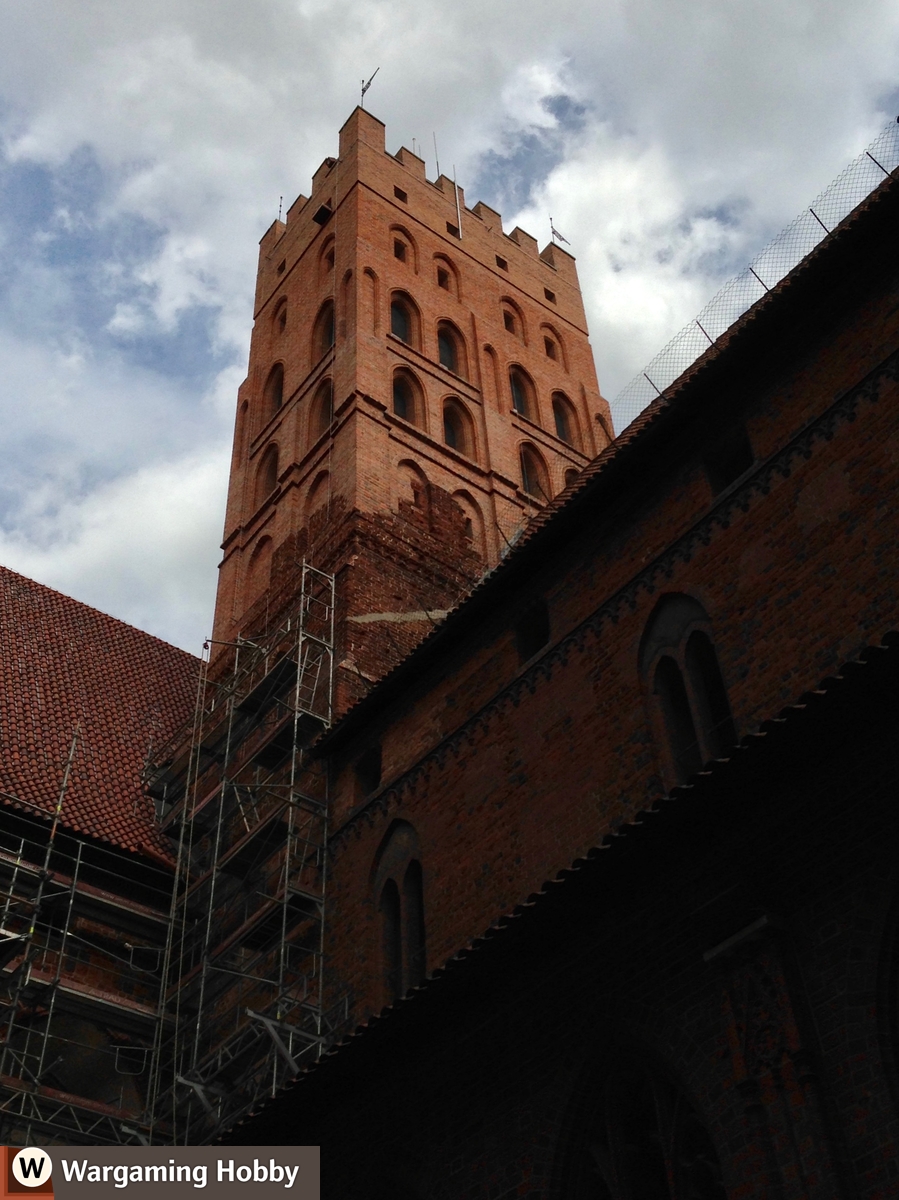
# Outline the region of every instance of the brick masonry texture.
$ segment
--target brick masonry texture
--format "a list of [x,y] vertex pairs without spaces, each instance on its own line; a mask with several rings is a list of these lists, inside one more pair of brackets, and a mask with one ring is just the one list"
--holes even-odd
[[[321,745],[334,779],[328,928],[329,986],[367,1027],[233,1138],[264,1142],[282,1122],[327,1147],[326,1195],[617,1197],[613,1184],[589,1186],[587,1114],[621,1064],[652,1063],[706,1130],[723,1178],[717,1197],[897,1196],[896,1066],[895,674],[849,690],[828,709],[817,703],[844,667],[896,627],[899,352],[899,188],[888,180],[840,228],[731,330],[615,444],[603,450],[568,490],[534,518],[519,542],[448,617],[384,675],[388,652],[367,659],[373,678]],[[735,729],[743,746],[681,788],[653,678],[643,666],[647,631],[665,596],[687,596],[717,657]],[[427,970],[433,974],[464,954],[458,968],[395,1003],[385,951],[380,861],[400,835],[421,861]],[[620,839],[631,848],[593,889],[545,882]],[[710,462],[743,430],[752,452],[721,492],[712,492]],[[548,614],[548,640],[522,661],[522,629],[541,603]],[[681,815],[643,838],[640,814],[668,795]],[[360,790],[359,762],[376,743],[381,751],[381,778],[369,795]],[[383,349],[358,334],[357,353],[374,372]],[[705,962],[702,955],[757,923],[756,933]],[[581,313],[561,286],[557,293],[574,329]],[[463,951],[497,924],[505,925],[469,957]],[[366,1128],[350,1150],[341,1130]],[[450,495],[456,486],[436,471],[433,480]],[[379,133],[358,117],[359,138]],[[261,284],[260,306],[275,289]]]

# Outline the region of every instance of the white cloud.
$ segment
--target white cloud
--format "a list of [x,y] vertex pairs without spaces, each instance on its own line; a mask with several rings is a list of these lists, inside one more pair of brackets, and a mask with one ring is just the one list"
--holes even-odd
[[[0,438],[8,467],[1,488],[0,547],[10,563],[193,648],[209,624],[215,560],[227,459],[225,444],[250,329],[256,242],[276,214],[280,194],[289,205],[323,157],[336,151],[337,131],[358,98],[359,80],[381,67],[366,103],[387,124],[390,149],[417,138],[434,172],[430,133],[437,132],[443,170],[455,163],[469,203],[489,149],[512,160],[530,136],[545,152],[528,203],[504,220],[544,234],[549,210],[578,258],[601,384],[612,395],[709,297],[726,274],[748,258],[822,188],[889,118],[898,93],[899,10],[887,0],[720,0],[611,0],[601,6],[573,0],[523,0],[519,5],[362,0],[150,0],[135,7],[116,0],[35,0],[27,5],[6,2],[0,58],[0,135],[11,172],[39,171],[20,209],[0,207],[0,356]],[[582,107],[580,121],[561,122],[544,101],[562,93]],[[514,163],[527,174],[537,156]]]

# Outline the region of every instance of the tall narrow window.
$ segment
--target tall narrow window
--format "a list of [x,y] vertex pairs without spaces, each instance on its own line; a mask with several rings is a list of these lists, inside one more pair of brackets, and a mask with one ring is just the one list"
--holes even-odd
[[277,488],[279,458],[277,445],[270,444],[263,453],[258,470],[256,492],[256,505],[260,504]]
[[390,311],[391,333],[400,340],[417,348],[419,343],[417,315],[410,300],[403,294],[394,293],[391,299]]
[[382,842],[375,860],[373,895],[379,911],[384,984],[387,1002],[391,1003],[422,982],[426,976],[426,936],[422,860],[417,836],[413,827],[403,820],[394,821]]
[[669,594],[658,602],[641,641],[640,662],[648,684],[654,710],[652,721],[663,741],[668,773],[674,783],[683,783],[709,760],[724,757],[737,738],[724,681],[710,635],[708,618],[698,600],[683,594]]
[[382,924],[382,948],[384,968],[384,981],[387,994],[393,1000],[403,994],[403,953],[400,894],[396,882],[390,877],[383,886],[379,905]]
[[313,361],[317,361],[334,345],[335,337],[334,303],[330,299],[322,307],[316,320],[313,336]]
[[654,691],[660,703],[668,736],[670,750],[675,763],[677,778],[681,783],[703,767],[699,744],[682,673],[674,659],[666,655],[659,660],[655,674]]
[[266,419],[279,410],[283,403],[284,369],[283,364],[277,362],[271,370],[267,379],[264,390]]
[[316,438],[327,432],[333,421],[334,412],[333,393],[333,386],[331,378],[326,378],[319,386],[315,394],[312,407],[312,429],[313,437]]
[[575,414],[572,406],[563,393],[555,392],[552,397],[552,406],[555,429],[557,436],[568,445],[579,447],[579,440]]
[[422,871],[420,862],[412,859],[407,868],[403,879],[402,912],[404,943],[405,975],[404,983],[407,989],[422,984],[426,974],[426,958]]
[[520,457],[521,487],[523,491],[530,496],[541,501],[546,501],[550,499],[548,479],[545,465],[536,450],[532,446],[526,445],[521,448]]
[[709,758],[721,758],[728,747],[734,744],[736,737],[726,692],[715,652],[708,637],[703,631],[696,630],[688,638],[685,654],[685,663],[696,705],[698,722],[703,736],[706,753]]
[[443,416],[444,440],[445,444],[465,455],[473,458],[473,436],[470,419],[462,404],[456,398],[451,398],[444,403]]
[[521,368],[512,366],[509,376],[513,410],[530,419],[534,418],[533,387],[529,378]]
[[639,1060],[604,1069],[595,1088],[578,1113],[577,1125],[568,1140],[567,1159],[562,1165],[564,1195],[572,1200],[726,1200],[718,1157],[709,1133],[681,1089],[657,1072],[641,1065]]
[[414,415],[414,402],[411,387],[408,380],[402,374],[395,374],[393,382],[393,409],[395,414],[403,419],[411,421]]
[[457,368],[457,353],[455,341],[452,335],[446,327],[441,327],[438,332],[438,347],[440,363],[449,370],[455,372]]

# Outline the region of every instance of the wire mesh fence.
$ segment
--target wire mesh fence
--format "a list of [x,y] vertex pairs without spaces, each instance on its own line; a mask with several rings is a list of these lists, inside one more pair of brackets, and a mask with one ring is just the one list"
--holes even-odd
[[899,167],[899,124],[891,122],[872,143],[853,160],[819,196],[761,251],[743,271],[723,285],[702,311],[681,330],[617,396],[611,405],[616,427],[620,433],[650,403],[677,379],[712,344],[767,292],[774,287],[889,175]]

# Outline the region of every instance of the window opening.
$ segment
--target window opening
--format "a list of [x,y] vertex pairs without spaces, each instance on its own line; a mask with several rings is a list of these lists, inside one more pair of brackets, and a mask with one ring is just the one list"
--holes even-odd
[[570,417],[565,401],[555,396],[552,403],[556,433],[560,440],[572,446],[573,442]]
[[715,652],[707,635],[702,630],[695,630],[689,637],[685,653],[685,664],[696,703],[698,723],[702,733],[707,758],[722,758],[727,749],[736,742],[736,734],[723,681]]
[[450,282],[449,273],[446,269],[438,268],[437,271],[437,278],[438,286],[443,289],[449,291],[450,289]]
[[515,641],[520,663],[526,662],[548,644],[550,637],[550,628],[548,607],[544,600],[540,600],[530,607],[519,619],[515,626]]
[[441,327],[438,332],[438,344],[439,360],[441,365],[454,373],[458,373],[458,354],[455,339],[448,329]]
[[415,389],[410,379],[404,373],[398,372],[393,376],[393,410],[396,415],[411,423],[416,421]]
[[464,420],[457,407],[452,402],[445,404],[443,416],[444,428],[444,441],[446,445],[461,452],[466,452],[466,442]]
[[333,421],[334,414],[333,391],[333,384],[331,379],[326,379],[319,386],[316,393],[315,404],[317,412],[316,427],[317,436],[320,436],[328,431]]
[[330,201],[320,207],[313,216],[313,221],[323,227],[330,219],[332,215],[332,210]]
[[283,274],[286,268],[286,260],[282,260],[277,267],[277,274],[279,275]]
[[677,780],[681,783],[702,768],[702,759],[684,680],[679,667],[672,657],[665,655],[660,659],[655,671],[654,692],[659,698],[671,752],[675,765]]
[[544,342],[545,352],[548,357],[553,360],[557,360],[556,346],[554,341],[549,337],[544,337]]
[[505,329],[511,333],[515,334],[517,331],[515,317],[509,310],[503,310],[503,320]]
[[513,369],[510,373],[510,381],[513,409],[523,416],[530,417],[529,388],[524,376],[519,370]]
[[532,497],[542,500],[549,500],[545,469],[542,463],[533,449],[526,446],[520,451],[520,465],[522,490]]
[[408,196],[406,192],[398,187],[399,186],[394,186],[394,196],[398,199],[404,203],[408,203]]
[[497,266],[505,271],[508,271],[508,264],[506,260],[498,255],[496,255],[495,258]]
[[550,290],[544,287],[544,294],[546,299],[550,302],[556,304],[556,298],[555,294]]
[[446,229],[448,233],[457,238],[461,237],[460,236],[460,232],[458,226],[448,221],[446,223]]
[[394,239],[394,257],[403,262],[406,262],[406,246],[400,239]]
[[273,367],[269,374],[264,391],[267,411],[267,415],[271,416],[281,408],[283,403],[284,371],[283,364],[277,363]]
[[420,985],[424,980],[426,973],[425,932],[423,906],[423,884],[421,863],[412,859],[407,868],[403,882],[403,913],[405,964],[405,990]]
[[411,344],[411,318],[407,307],[401,300],[392,300],[391,305],[391,330],[392,334],[407,344]]
[[382,941],[386,992],[394,1000],[402,994],[402,942],[400,900],[399,890],[394,879],[388,879],[384,884],[379,905],[382,923]]

